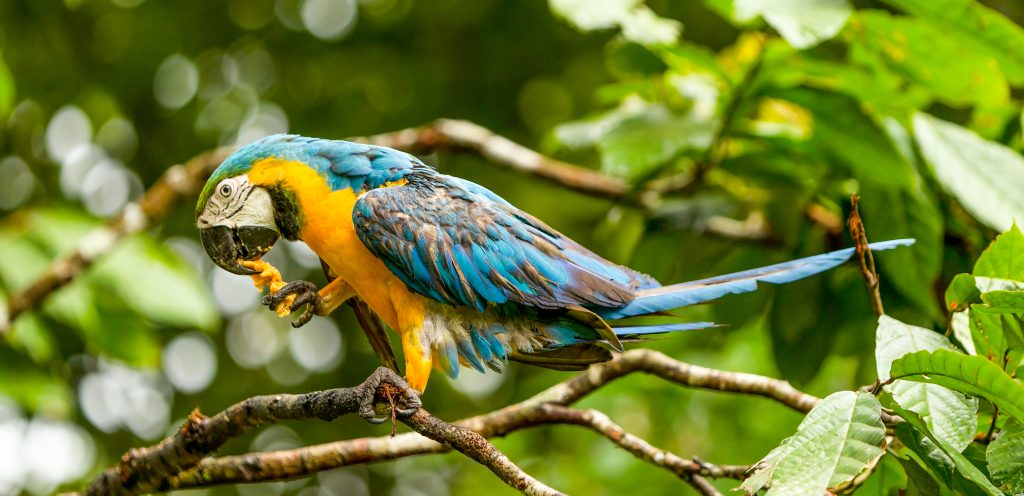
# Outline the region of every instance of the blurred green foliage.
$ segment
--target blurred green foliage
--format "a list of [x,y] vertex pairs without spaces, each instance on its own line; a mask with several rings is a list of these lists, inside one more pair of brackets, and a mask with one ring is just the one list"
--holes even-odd
[[[17,0],[0,3],[0,285],[5,296],[24,288],[57,256],[89,241],[87,235],[169,167],[209,148],[283,131],[332,138],[392,131],[443,117],[469,119],[533,148],[628,180],[641,200],[617,205],[508,172],[468,154],[424,157],[443,171],[481,183],[603,255],[671,282],[730,272],[850,245],[844,226],[850,193],[859,192],[870,239],[917,238],[914,247],[878,254],[886,312],[912,328],[877,326],[858,268],[851,264],[810,280],[679,311],[685,319],[721,321],[726,327],[649,343],[676,358],[705,366],[782,377],[820,397],[875,380],[875,334],[949,331],[961,349],[994,362],[1005,375],[1016,378],[1021,356],[1021,247],[1011,224],[1024,221],[1021,96],[1024,80],[1024,6],[1014,0],[647,0],[456,1],[452,0],[230,0],[225,2],[132,0]],[[18,318],[11,340],[0,346],[0,460],[23,460],[0,468],[0,492],[48,493],[60,486],[74,488],[128,449],[162,437],[196,406],[209,414],[249,396],[356,384],[376,366],[374,357],[347,310],[301,333],[259,308],[248,281],[213,270],[197,246],[191,204],[177,206],[163,225],[126,241],[36,311]],[[723,464],[752,464],[797,430],[802,416],[764,400],[684,390],[642,376],[612,384],[583,401],[657,447]],[[1006,454],[1019,444],[1020,425],[998,418],[1007,436],[985,449],[976,442],[950,456],[949,439],[928,431],[942,414],[977,423],[976,434],[988,432],[993,408],[983,400],[979,412],[913,410],[922,418],[896,430],[904,449],[886,457],[860,490],[866,494],[958,492],[981,495],[980,475],[1008,492],[1020,487],[1020,460]],[[495,443],[525,470],[556,488],[575,494],[679,493],[681,482],[582,430],[560,427],[518,433]],[[334,471],[308,480],[211,490],[211,494],[474,494],[484,489],[511,492],[473,462],[451,455]],[[513,365],[505,376],[435,378],[424,404],[437,415],[450,420],[492,410],[566,378],[566,374]],[[354,419],[273,427],[230,443],[227,453],[284,448],[384,432]],[[280,246],[272,252],[286,279],[321,279],[319,264],[299,247]],[[42,432],[76,458],[32,458]]]

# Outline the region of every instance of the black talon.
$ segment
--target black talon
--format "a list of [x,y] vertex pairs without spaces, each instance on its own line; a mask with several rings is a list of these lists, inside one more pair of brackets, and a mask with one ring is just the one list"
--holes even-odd
[[321,299],[316,287],[313,283],[302,280],[299,280],[288,283],[276,292],[264,296],[262,303],[273,310],[289,295],[295,295],[295,299],[288,309],[294,313],[303,305],[306,305],[306,309],[291,325],[296,328],[300,327],[310,321],[315,314],[318,305]]
[[395,407],[394,415],[399,419],[413,415],[421,408],[422,404],[418,395],[403,378],[390,368],[378,367],[359,387],[361,391],[360,401],[358,414],[371,424],[380,424],[390,420],[391,416],[377,417],[375,407],[379,394],[381,385],[388,384],[399,390],[399,394],[394,397]]

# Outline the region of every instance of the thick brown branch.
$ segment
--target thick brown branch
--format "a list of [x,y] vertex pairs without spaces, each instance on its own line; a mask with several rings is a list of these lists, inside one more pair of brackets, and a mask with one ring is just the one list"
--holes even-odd
[[131,450],[122,457],[120,464],[107,470],[95,478],[86,491],[86,495],[112,495],[148,493],[158,490],[162,481],[170,474],[175,474],[195,466],[201,459],[217,450],[230,439],[241,435],[259,426],[290,419],[312,419],[330,420],[358,410],[362,390],[360,386],[353,388],[335,389],[299,395],[282,395],[253,397],[234,405],[212,417],[205,417],[195,410],[176,433],[153,447]]
[[[651,350],[638,349],[628,351],[607,362],[597,365],[526,400],[486,414],[458,421],[454,425],[477,433],[484,438],[503,436],[520,429],[554,423],[587,424],[608,418],[596,412],[582,412],[583,417],[576,417],[571,410],[554,408],[570,405],[609,382],[634,372],[645,372],[684,386],[769,397],[800,412],[808,411],[821,400],[797,390],[784,381],[749,374],[720,371],[683,363]],[[415,433],[405,433],[393,437],[359,438],[283,451],[205,459],[194,468],[169,477],[157,488],[162,491],[231,483],[270,481],[304,476],[321,471],[350,465],[384,461],[416,455],[447,452],[451,448]],[[672,454],[657,455],[658,449],[631,435],[627,440],[632,452],[645,460],[659,460],[654,464],[679,473],[684,472],[698,476],[741,478],[745,467],[708,465],[697,460],[689,461]],[[603,435],[615,434],[617,425],[597,422]]]

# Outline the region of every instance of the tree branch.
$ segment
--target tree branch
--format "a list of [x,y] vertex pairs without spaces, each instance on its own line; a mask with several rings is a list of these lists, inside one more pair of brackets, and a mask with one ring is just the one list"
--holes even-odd
[[[680,362],[654,350],[635,349],[616,356],[613,360],[597,365],[524,401],[449,425],[422,411],[403,421],[417,432],[394,436],[354,439],[282,451],[203,459],[217,450],[230,437],[238,436],[254,427],[278,420],[312,418],[329,419],[354,410],[350,399],[358,396],[360,386],[295,396],[285,395],[250,398],[207,420],[195,413],[175,435],[166,439],[155,447],[129,451],[119,466],[109,469],[94,480],[87,494],[135,494],[145,491],[163,491],[232,483],[268,481],[299,477],[348,465],[385,461],[416,455],[446,452],[453,448],[488,467],[511,486],[538,494],[556,494],[518,469],[483,439],[507,434],[525,428],[550,424],[579,424],[598,432],[643,460],[670,471],[698,488],[704,477],[743,478],[747,466],[716,466],[696,460],[688,460],[654,447],[642,439],[630,435],[600,412],[572,410],[566,407],[616,379],[635,372],[644,372],[686,387],[764,396],[803,413],[808,411],[821,400],[795,389],[785,381],[756,375],[710,369]],[[330,411],[302,405],[319,404],[329,397],[340,403]],[[246,410],[259,412],[252,421],[230,420]],[[271,411],[264,405],[282,405]]]

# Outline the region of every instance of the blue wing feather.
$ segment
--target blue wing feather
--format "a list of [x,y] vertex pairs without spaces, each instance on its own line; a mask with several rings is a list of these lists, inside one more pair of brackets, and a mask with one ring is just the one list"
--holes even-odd
[[414,291],[447,304],[470,307],[482,312],[491,304],[514,303],[536,308],[561,309],[572,307],[618,307],[630,302],[636,288],[657,286],[653,279],[602,259],[524,212],[520,211],[479,185],[440,174],[432,169],[421,166],[405,176],[407,183],[401,186],[376,189],[363,194],[355,204],[353,218],[358,238]]

